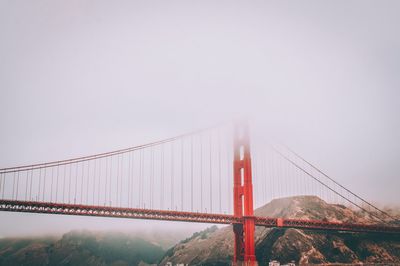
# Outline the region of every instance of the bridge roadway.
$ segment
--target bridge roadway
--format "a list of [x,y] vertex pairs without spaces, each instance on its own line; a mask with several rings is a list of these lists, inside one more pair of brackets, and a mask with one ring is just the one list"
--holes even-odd
[[400,226],[393,226],[377,224],[344,223],[298,219],[291,219],[260,217],[256,216],[252,217],[236,217],[232,215],[191,212],[187,212],[164,210],[157,210],[134,208],[121,208],[105,206],[97,206],[40,202],[5,200],[0,200],[0,211],[37,213],[71,215],[109,217],[157,220],[190,222],[220,224],[241,224],[245,218],[254,219],[257,226],[285,228],[294,228],[306,230],[333,231],[361,232],[368,233],[377,233],[400,234]]

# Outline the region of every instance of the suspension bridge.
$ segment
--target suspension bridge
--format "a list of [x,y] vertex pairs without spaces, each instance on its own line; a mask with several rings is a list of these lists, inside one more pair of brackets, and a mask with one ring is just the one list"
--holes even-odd
[[[252,138],[250,146],[250,136],[247,124],[239,124],[234,126],[226,125],[209,128],[146,144],[94,155],[51,162],[0,169],[0,211],[109,217],[220,224],[232,224],[235,238],[233,265],[252,265],[256,264],[254,237],[255,226],[331,231],[343,231],[371,233],[400,234],[400,227],[396,219],[339,183],[293,151],[282,145],[276,145],[262,139]],[[331,204],[343,205],[361,213],[369,222],[361,223],[290,219],[254,216],[254,209],[261,206],[275,198],[293,196],[298,195],[314,195]]]

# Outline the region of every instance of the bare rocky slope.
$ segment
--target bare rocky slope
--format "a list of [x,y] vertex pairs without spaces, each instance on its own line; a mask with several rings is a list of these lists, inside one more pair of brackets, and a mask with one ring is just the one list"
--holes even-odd
[[[272,229],[256,227],[256,254],[259,265],[265,265],[271,260],[277,260],[284,264],[293,261],[302,264],[335,263],[357,263],[361,262],[378,263],[400,263],[400,237],[373,234],[333,233],[312,232],[295,229]],[[187,263],[191,265],[230,265],[233,253],[233,235],[231,225],[218,229],[214,227],[195,234],[190,238],[183,241],[170,249],[159,264],[164,265],[168,262],[179,263]],[[255,211],[256,215],[260,216],[323,220],[349,222],[365,222],[369,217],[340,205],[331,205],[314,196],[299,196],[274,200]]]

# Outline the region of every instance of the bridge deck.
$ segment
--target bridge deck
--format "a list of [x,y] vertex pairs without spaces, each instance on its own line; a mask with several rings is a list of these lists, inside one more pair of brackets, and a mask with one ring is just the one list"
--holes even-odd
[[[91,216],[110,217],[140,219],[161,220],[205,223],[220,224],[229,224],[242,223],[244,218],[231,215],[190,212],[173,211],[165,210],[156,210],[133,208],[120,208],[105,206],[97,206],[38,202],[18,201],[10,200],[0,200],[0,211],[38,213],[53,214]],[[261,217],[249,217],[254,219],[257,226],[289,228],[295,228],[307,230],[338,231],[377,233],[381,233],[400,234],[400,227],[376,224],[362,224],[348,223],[330,222],[311,220],[290,219]]]

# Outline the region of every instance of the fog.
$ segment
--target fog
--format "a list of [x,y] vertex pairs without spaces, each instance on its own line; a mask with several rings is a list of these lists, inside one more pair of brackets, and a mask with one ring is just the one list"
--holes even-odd
[[[0,168],[69,158],[123,148],[169,137],[231,119],[248,117],[252,130],[278,139],[359,195],[379,204],[399,204],[400,137],[400,43],[399,1],[305,1],[301,2],[281,1],[112,1],[0,1]],[[62,232],[77,228],[104,230],[133,230],[139,228],[190,228],[194,230],[208,226],[184,223],[146,222],[134,220],[56,216],[32,214],[15,214],[1,212],[0,236]]]

